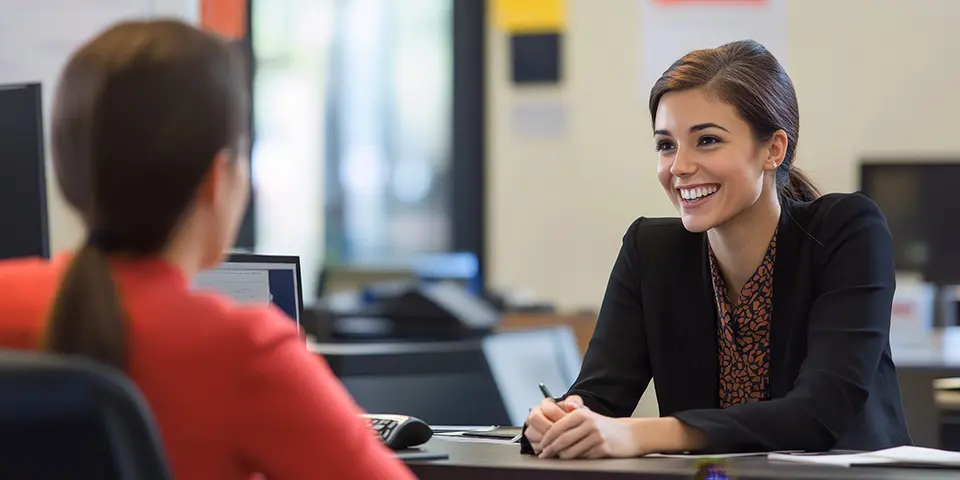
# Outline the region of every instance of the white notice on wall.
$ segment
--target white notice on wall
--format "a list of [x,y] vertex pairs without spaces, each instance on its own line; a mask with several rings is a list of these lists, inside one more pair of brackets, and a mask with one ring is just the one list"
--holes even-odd
[[655,82],[672,63],[691,51],[698,49],[715,47],[732,41],[750,39],[761,43],[778,58],[785,67],[788,48],[787,31],[788,9],[787,0],[639,0],[641,4],[641,50],[643,57],[641,63],[642,95],[646,97]]
[[563,138],[567,132],[567,109],[562,100],[550,98],[542,99],[524,99],[515,101],[511,106],[510,115],[510,121],[511,133],[515,138],[527,140],[552,140]]

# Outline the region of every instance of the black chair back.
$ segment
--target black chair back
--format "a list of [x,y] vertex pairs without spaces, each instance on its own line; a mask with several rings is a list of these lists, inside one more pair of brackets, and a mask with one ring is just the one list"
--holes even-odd
[[42,353],[0,350],[0,478],[67,479],[169,480],[171,476],[154,421],[145,401],[137,388],[118,370],[84,359],[50,355]]

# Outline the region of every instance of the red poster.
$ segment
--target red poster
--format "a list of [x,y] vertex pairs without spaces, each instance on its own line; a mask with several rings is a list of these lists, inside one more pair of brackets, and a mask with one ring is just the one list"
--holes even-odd
[[202,0],[201,5],[201,23],[203,27],[214,31],[223,36],[236,40],[244,37],[245,33],[246,15],[246,8],[247,2],[244,0]]

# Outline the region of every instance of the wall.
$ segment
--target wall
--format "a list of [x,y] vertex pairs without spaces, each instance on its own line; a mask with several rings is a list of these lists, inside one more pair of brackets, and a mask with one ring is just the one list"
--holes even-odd
[[[635,217],[675,214],[655,179],[655,160],[646,105],[648,92],[640,92],[640,5],[638,0],[567,0],[569,28],[564,39],[564,84],[561,89],[517,89],[509,84],[507,38],[491,27],[488,43],[488,277],[494,287],[527,288],[565,307],[598,307],[606,281],[625,229]],[[960,43],[960,3],[953,0],[790,0],[788,29],[789,49],[787,67],[798,91],[803,122],[797,161],[827,191],[849,191],[857,189],[857,160],[866,156],[960,154],[960,136],[956,132],[960,98],[952,87],[960,76],[955,47]],[[560,97],[568,109],[568,134],[559,140],[531,141],[516,138],[511,134],[510,109],[515,101]]]
[[[40,3],[21,0],[0,0],[0,83],[42,82],[45,114],[45,130],[49,137],[49,113],[60,71],[70,54],[85,41],[111,24],[125,18],[158,16],[179,18],[196,23],[199,18],[199,0],[44,0]],[[85,235],[83,227],[62,198],[50,165],[50,150],[47,146],[47,182],[51,251],[55,252],[75,246]]]

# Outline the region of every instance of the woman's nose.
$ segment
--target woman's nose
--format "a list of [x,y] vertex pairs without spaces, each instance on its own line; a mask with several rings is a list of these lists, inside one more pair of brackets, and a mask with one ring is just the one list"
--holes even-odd
[[680,149],[678,149],[673,158],[673,162],[670,169],[671,174],[677,177],[684,177],[692,175],[696,170],[696,165],[694,161]]

